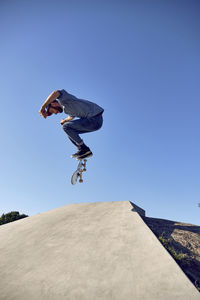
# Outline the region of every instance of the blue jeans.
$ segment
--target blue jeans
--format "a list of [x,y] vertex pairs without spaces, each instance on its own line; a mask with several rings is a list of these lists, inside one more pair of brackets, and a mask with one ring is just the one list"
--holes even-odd
[[80,138],[79,134],[87,133],[88,132],[92,132],[98,130],[102,127],[103,122],[103,118],[102,115],[98,115],[100,116],[96,116],[89,118],[82,118],[68,122],[64,123],[63,128],[63,129],[66,133],[71,141],[74,145],[79,146],[82,144],[83,144],[83,140]]

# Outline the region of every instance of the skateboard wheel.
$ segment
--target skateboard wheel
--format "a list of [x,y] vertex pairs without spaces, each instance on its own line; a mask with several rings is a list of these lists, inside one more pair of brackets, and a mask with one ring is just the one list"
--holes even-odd
[[78,181],[81,183],[84,181],[81,179]]

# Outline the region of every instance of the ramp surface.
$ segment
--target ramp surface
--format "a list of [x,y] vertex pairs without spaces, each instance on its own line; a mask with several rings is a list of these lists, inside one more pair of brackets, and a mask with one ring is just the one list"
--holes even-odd
[[120,202],[104,202],[81,204],[72,204],[34,216],[1,226],[0,227],[0,290],[1,300],[76,300],[134,300],[187,300],[200,299],[200,295],[196,289],[154,235],[128,201]]

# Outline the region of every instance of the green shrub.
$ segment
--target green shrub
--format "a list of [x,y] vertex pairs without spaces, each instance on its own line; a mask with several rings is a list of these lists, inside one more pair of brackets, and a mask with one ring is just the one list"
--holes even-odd
[[176,261],[178,263],[182,266],[186,265],[189,266],[192,262],[192,258],[188,256],[189,255],[181,252],[178,253],[175,249],[172,244],[173,240],[171,239],[166,239],[162,236],[160,236],[159,239],[160,241],[166,249],[172,256]]
[[2,214],[2,216],[0,218],[0,225],[2,225],[8,223],[24,218],[28,217],[28,215],[22,214],[20,215],[18,211],[13,211],[11,212],[10,212],[6,214]]

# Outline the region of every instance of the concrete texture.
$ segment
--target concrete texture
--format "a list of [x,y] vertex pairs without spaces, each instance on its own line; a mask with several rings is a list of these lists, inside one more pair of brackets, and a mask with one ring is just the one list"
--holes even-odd
[[178,300],[187,300],[200,299],[200,294],[188,279],[154,235],[128,201],[121,202],[105,202],[81,204],[72,204],[41,214],[0,226],[0,300],[6,300],[86,300]]

